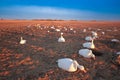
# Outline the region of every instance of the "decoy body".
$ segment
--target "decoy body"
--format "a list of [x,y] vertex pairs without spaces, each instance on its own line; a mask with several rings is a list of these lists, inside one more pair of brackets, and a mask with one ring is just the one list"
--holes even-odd
[[58,40],[58,42],[65,42],[65,38],[63,37],[63,33],[61,33],[61,36]]
[[93,40],[90,42],[83,43],[83,47],[93,49],[95,48],[95,46],[93,42]]
[[80,55],[87,58],[91,58],[95,59],[95,56],[92,52],[92,50],[86,49],[80,49],[79,51],[79,55]]
[[21,44],[25,44],[26,42],[27,41],[23,39],[23,38],[22,36],[19,43]]
[[77,71],[77,69],[78,67],[81,71],[86,72],[85,68],[84,67],[84,66],[77,64],[79,63],[75,60],[73,60],[69,58],[61,58],[63,59],[58,59],[57,63],[58,61],[58,67],[69,72],[73,72]]

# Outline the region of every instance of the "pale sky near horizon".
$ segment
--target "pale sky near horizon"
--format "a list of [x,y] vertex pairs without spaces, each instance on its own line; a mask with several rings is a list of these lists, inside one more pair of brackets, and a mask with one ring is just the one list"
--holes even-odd
[[0,18],[11,19],[63,19],[67,20],[71,19],[76,20],[120,20],[120,0],[1,0],[0,3]]

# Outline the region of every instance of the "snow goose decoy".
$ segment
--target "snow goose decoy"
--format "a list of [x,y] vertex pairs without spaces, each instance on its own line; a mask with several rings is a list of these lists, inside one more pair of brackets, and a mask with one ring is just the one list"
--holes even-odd
[[83,28],[83,32],[86,32],[88,30],[84,29]]
[[120,52],[115,53],[119,55],[120,55]]
[[63,37],[63,33],[61,33],[61,36],[58,40],[58,42],[65,42],[65,38]]
[[98,38],[98,36],[97,32],[92,31],[92,35],[94,39]]
[[93,42],[93,38],[91,42],[89,42],[83,43],[83,47],[90,48],[90,49],[94,49],[95,47],[94,43]]
[[58,32],[62,31],[59,29],[54,30],[57,32]]
[[71,32],[73,29],[74,28],[70,28]]
[[112,39],[111,42],[116,42],[116,43],[120,42],[118,39]]
[[75,29],[73,32],[74,33],[76,33]]
[[79,55],[80,55],[87,58],[93,58],[95,61],[95,56],[92,52],[92,50],[86,49],[80,49],[79,51]]
[[101,32],[103,36],[105,33],[105,32]]
[[114,48],[120,45],[120,40],[116,39],[111,39],[112,48],[113,46]]
[[24,37],[21,37],[21,39],[19,43],[21,44],[25,44],[26,42],[27,41],[22,38]]
[[61,58],[63,59],[58,59],[57,63],[58,61],[58,67],[69,72],[73,72],[77,71],[77,67],[78,68],[82,71],[86,73],[86,71],[84,67],[84,66],[77,64],[79,63],[75,60],[73,60],[69,58]]

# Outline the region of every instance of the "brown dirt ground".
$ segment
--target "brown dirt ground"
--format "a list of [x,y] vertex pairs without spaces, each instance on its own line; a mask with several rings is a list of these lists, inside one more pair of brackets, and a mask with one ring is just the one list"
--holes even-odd
[[[19,20],[1,20],[0,23],[0,80],[120,80],[120,67],[112,63],[112,58],[114,54],[118,51],[120,51],[120,43],[114,44],[110,42],[111,39],[116,38],[120,40],[120,22],[109,22],[103,21],[99,22],[85,21],[33,21],[23,20],[25,21]],[[91,31],[97,31],[99,38],[95,40],[95,45],[99,51],[103,53],[103,55],[101,56],[96,56],[96,60],[88,59],[83,57],[79,55],[78,54],[79,49],[82,49],[82,43],[86,41],[84,39],[87,35],[91,35]],[[87,71],[87,73],[83,73],[78,69],[76,72],[70,73],[59,68],[58,67],[56,61],[61,58],[65,58],[63,57],[68,57],[77,60],[79,64],[84,65]],[[60,36],[60,32],[57,32],[49,28],[53,25],[57,26],[55,27],[57,28],[61,28],[61,30],[64,34],[66,41],[65,43],[58,43],[57,40]],[[27,40],[27,43],[23,45],[19,45],[20,37],[23,36],[23,38]],[[71,26],[76,32],[77,33],[72,33],[74,32],[69,30],[67,31],[64,30],[63,27],[67,27],[69,29]],[[34,25],[39,24],[42,26],[42,30],[38,28]],[[87,29],[86,33],[83,32],[83,29]],[[100,34],[104,30],[105,34],[105,35]],[[49,26],[47,29],[43,27],[45,26]],[[29,28],[26,26],[30,25],[31,27]],[[46,31],[50,31],[49,33]]]

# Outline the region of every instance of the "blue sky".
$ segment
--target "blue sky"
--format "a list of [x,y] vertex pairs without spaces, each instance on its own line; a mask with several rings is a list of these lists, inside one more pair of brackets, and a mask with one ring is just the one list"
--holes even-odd
[[120,0],[0,0],[0,18],[13,19],[63,19],[68,20],[68,19],[85,20],[120,20]]

